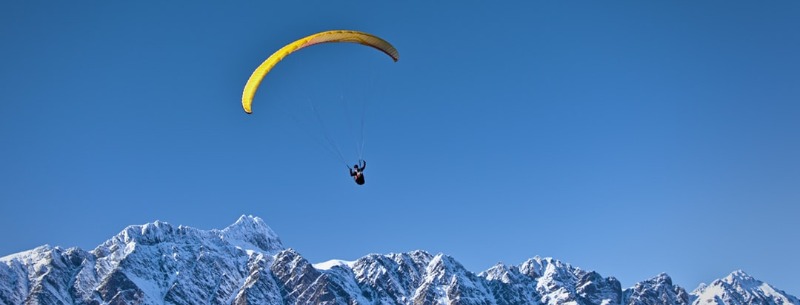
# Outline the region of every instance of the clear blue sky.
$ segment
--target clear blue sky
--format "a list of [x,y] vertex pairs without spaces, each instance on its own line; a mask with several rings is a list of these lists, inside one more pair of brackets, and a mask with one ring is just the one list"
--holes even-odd
[[[91,249],[127,226],[159,220],[206,229],[226,227],[244,213],[262,217],[285,241],[313,262],[419,249],[449,254],[477,273],[500,261],[516,265],[535,255],[549,256],[620,279],[625,287],[665,271],[688,290],[739,268],[797,296],[799,291],[800,124],[800,1],[522,1],[396,2],[366,1],[335,4],[329,1],[180,1],[137,3],[126,1],[5,1],[0,4],[0,226],[0,256],[46,244]],[[356,29],[382,36],[400,49],[400,62],[394,63],[378,51],[356,45],[336,44],[316,46],[291,55],[268,76],[255,98],[253,115],[245,115],[240,104],[242,87],[254,68],[272,52],[297,38],[328,29]],[[355,186],[338,157],[326,151],[308,104],[318,105],[323,121],[334,122],[342,101],[367,103],[366,129],[367,185]],[[354,127],[326,122],[328,131],[352,163]]]

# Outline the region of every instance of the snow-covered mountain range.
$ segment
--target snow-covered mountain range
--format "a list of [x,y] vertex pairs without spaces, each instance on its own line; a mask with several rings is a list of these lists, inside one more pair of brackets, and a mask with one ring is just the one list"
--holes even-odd
[[100,304],[344,304],[352,305],[381,304],[554,304],[641,305],[664,304],[800,304],[797,298],[739,271],[689,292],[673,283],[668,275],[661,274],[624,290],[616,279],[581,269],[551,258],[534,257],[517,266],[496,265],[478,274],[468,271],[452,257],[420,251],[380,255],[371,254],[354,261],[334,260],[313,265],[291,248],[285,248],[276,234],[259,217],[243,216],[224,230],[202,230],[160,222],[131,226],[91,251],[45,246],[0,258],[0,305],[35,304],[57,305]]

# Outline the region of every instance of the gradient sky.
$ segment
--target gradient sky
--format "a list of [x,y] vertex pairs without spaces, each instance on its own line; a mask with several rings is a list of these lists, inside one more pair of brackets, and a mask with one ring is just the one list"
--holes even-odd
[[[800,1],[712,1],[432,1],[364,1],[336,4],[329,1],[3,1],[0,5],[0,240],[0,257],[44,244],[91,249],[128,226],[160,220],[205,229],[226,227],[244,213],[262,217],[284,241],[314,263],[334,259],[354,260],[367,254],[424,250],[449,254],[477,273],[498,262],[516,265],[533,256],[548,256],[619,279],[625,288],[665,271],[688,291],[739,268],[792,294],[800,295],[798,214],[800,207]],[[372,49],[350,44],[319,45],[291,55],[267,76],[255,99],[253,115],[243,113],[240,103],[242,87],[256,65],[281,46],[309,34],[330,29],[356,29],[379,35],[400,49],[399,63]],[[366,186],[355,186],[339,158],[325,148],[325,131],[339,143],[349,162],[354,162],[358,103],[365,103]],[[315,126],[314,104],[326,127]]]

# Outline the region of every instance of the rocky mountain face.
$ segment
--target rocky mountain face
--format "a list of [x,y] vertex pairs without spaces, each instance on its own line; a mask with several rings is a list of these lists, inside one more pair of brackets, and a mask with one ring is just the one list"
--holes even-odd
[[258,217],[244,216],[224,230],[202,230],[160,222],[130,227],[91,251],[46,246],[0,258],[0,305],[35,304],[89,305],[114,304],[332,304],[362,305],[373,304],[473,304],[477,305],[546,304],[604,305],[707,304],[800,304],[797,298],[753,278],[741,271],[735,271],[727,277],[702,286],[690,293],[673,284],[669,276],[662,274],[624,290],[615,278],[584,270],[551,258],[532,258],[518,266],[497,265],[478,274],[468,271],[452,257],[420,251],[382,255],[372,254],[352,262],[334,261],[313,265],[292,249],[284,247],[275,233]]

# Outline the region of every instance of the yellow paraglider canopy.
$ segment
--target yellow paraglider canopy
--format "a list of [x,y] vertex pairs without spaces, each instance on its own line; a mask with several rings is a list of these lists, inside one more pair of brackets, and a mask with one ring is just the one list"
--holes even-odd
[[242,104],[243,108],[246,113],[252,113],[251,105],[255,94],[261,82],[266,75],[277,63],[290,54],[298,50],[315,44],[335,42],[343,42],[356,43],[376,48],[391,57],[394,61],[398,61],[399,57],[398,51],[388,42],[376,36],[363,32],[347,30],[334,30],[313,34],[293,42],[283,47],[271,55],[262,63],[256,69],[251,75],[244,88],[242,98]]

